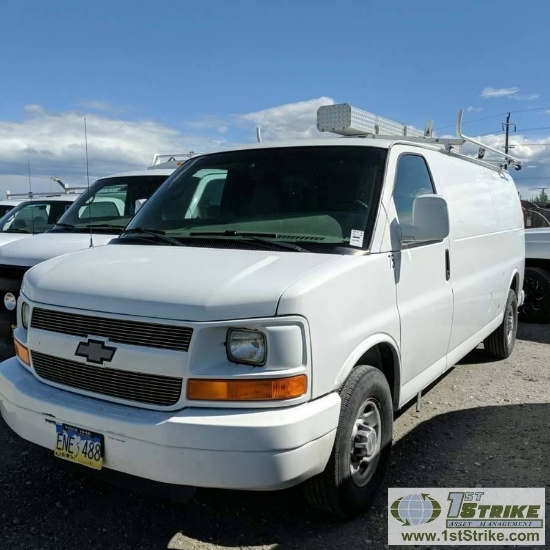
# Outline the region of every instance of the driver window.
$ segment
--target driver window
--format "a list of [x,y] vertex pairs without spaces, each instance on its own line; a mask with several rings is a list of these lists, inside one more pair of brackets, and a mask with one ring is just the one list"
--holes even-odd
[[400,156],[398,164],[393,197],[398,219],[401,224],[412,224],[412,208],[414,199],[418,196],[428,194],[434,194],[435,192],[428,168],[425,159],[419,155],[408,154]]

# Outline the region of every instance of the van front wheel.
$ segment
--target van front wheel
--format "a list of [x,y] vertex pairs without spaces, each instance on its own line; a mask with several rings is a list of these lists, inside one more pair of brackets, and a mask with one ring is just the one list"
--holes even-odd
[[500,359],[505,359],[509,357],[513,350],[516,338],[518,323],[518,312],[517,297],[515,291],[510,288],[504,312],[504,317],[501,325],[488,337],[484,341],[485,350],[491,355]]
[[368,508],[374,495],[380,486],[389,460],[392,439],[393,417],[393,409],[390,389],[386,378],[380,370],[372,366],[360,365],[353,369],[340,391],[342,401],[339,421],[332,453],[325,469],[322,473],[306,481],[303,486],[304,495],[311,505],[331,515],[346,518],[354,517]]

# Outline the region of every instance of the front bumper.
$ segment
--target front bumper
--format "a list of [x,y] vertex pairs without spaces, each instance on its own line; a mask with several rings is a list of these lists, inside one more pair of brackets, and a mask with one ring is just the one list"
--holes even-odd
[[0,364],[0,395],[2,416],[11,429],[23,438],[43,447],[53,449],[56,422],[63,422],[103,434],[105,441],[104,468],[163,483],[201,487],[255,490],[274,490],[292,486],[323,471],[331,453],[340,411],[340,397],[336,392],[308,403],[280,409],[234,409],[190,408],[179,411],[161,412],[114,404],[51,387],[39,381],[13,357]]

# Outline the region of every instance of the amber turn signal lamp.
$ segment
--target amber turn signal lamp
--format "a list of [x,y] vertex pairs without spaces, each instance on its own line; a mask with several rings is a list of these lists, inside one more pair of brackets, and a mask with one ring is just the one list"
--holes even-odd
[[307,378],[305,374],[284,378],[258,379],[252,380],[238,379],[232,380],[188,379],[187,394],[189,400],[230,401],[282,400],[299,397],[305,394],[307,390]]
[[18,340],[14,338],[14,345],[16,356],[22,361],[29,366],[30,366],[30,354],[28,348],[21,344]]

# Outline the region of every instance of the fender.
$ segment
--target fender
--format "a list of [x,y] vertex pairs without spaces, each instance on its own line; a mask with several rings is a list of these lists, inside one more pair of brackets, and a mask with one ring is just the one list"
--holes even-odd
[[[523,298],[524,294],[523,287],[523,278],[518,269],[516,267],[513,271],[507,288],[514,288],[516,291],[518,302],[518,307],[523,304]],[[515,286],[514,280],[517,274],[519,277],[519,284]]]
[[363,340],[348,357],[339,371],[335,379],[335,389],[339,389],[348,376],[351,371],[355,366],[363,355],[369,350],[379,344],[387,344],[392,350],[394,362],[394,379],[397,383],[397,388],[390,388],[395,400],[399,403],[399,395],[395,395],[395,389],[400,393],[401,363],[399,347],[395,339],[390,335],[386,333],[377,333]]

